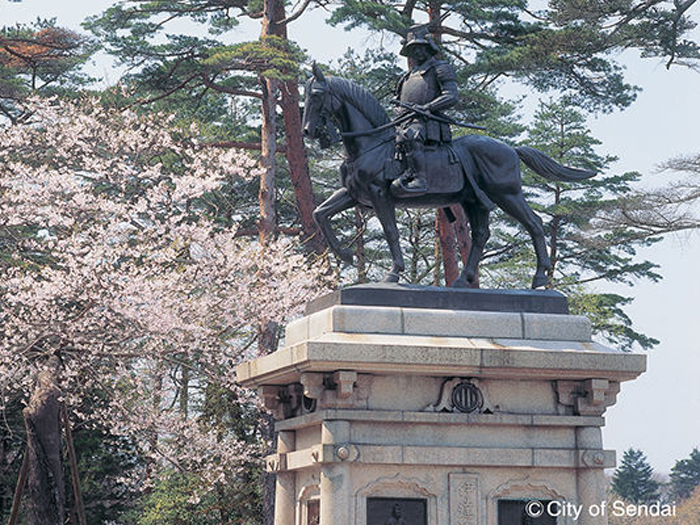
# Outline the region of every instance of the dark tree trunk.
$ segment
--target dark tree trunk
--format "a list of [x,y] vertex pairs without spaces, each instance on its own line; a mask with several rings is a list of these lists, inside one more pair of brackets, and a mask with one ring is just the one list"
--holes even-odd
[[[457,251],[457,247],[462,255],[463,264],[466,260],[464,253],[464,248],[468,251],[469,241],[468,230],[466,236],[458,228],[451,226],[443,210],[438,210],[437,231],[441,249],[445,275],[445,284],[450,285],[459,275],[459,257]],[[442,13],[442,2],[439,0],[430,0],[428,4],[428,13],[430,22],[434,24],[434,28],[432,32],[435,40],[439,43],[441,39],[442,34],[440,30],[441,24],[440,20]],[[452,209],[456,217],[458,222],[464,219],[464,214],[462,209],[455,206]]]
[[179,408],[181,417],[186,420],[188,418],[189,408],[189,395],[190,377],[188,363],[186,358],[183,358],[184,364],[183,362],[181,373],[181,383],[179,395]]
[[[276,232],[276,204],[275,200],[276,150],[276,115],[278,84],[276,80],[271,78],[261,78],[263,95],[262,104],[261,153],[261,166],[263,170],[260,183],[259,198],[260,210],[259,233],[260,242],[263,246],[273,238]],[[274,478],[270,482],[270,474],[263,473],[263,525],[274,525],[274,499],[275,495]],[[282,0],[264,0],[261,37],[274,35],[276,31],[276,18],[279,12],[278,3]],[[272,323],[266,319],[260,319],[259,344],[263,353],[269,353],[272,349],[273,330]]]
[[261,81],[263,94],[262,109],[261,150],[260,165],[262,172],[260,179],[259,194],[260,218],[258,225],[260,242],[264,245],[275,236],[277,219],[275,198],[276,152],[276,130],[275,115],[277,95],[277,80],[264,78]]
[[13,525],[17,523],[17,518],[19,514],[21,503],[26,485],[29,459],[25,449],[25,454],[23,455],[17,482],[12,502],[8,524]]
[[[263,172],[261,176],[259,192],[260,220],[258,225],[260,241],[263,245],[276,235],[276,225],[277,221],[275,197],[276,153],[276,114],[278,90],[278,80],[267,77],[261,77],[262,98],[261,111],[262,120],[261,131],[261,151],[260,166]],[[261,38],[275,35],[278,30],[276,22],[279,11],[278,3],[282,0],[264,0],[261,34]]]
[[[471,234],[470,229],[466,215],[461,205],[459,206],[450,206],[456,218],[456,222],[452,225],[455,233],[457,244],[461,258],[462,268],[466,263],[471,246]],[[479,288],[479,282],[478,268],[472,288]]]
[[[276,114],[278,85],[276,80],[266,77],[262,82],[263,91],[262,114],[263,119],[261,134],[261,162],[264,172],[261,179],[259,196],[261,217],[259,225],[259,232],[261,244],[265,245],[276,233],[275,183],[276,125],[275,118]],[[274,512],[275,482],[274,475],[263,473],[263,525],[274,525]],[[279,27],[276,22],[280,13],[279,3],[283,0],[264,0],[261,37],[271,36],[277,34]],[[274,328],[272,322],[267,319],[260,319],[259,338],[258,342],[262,353],[268,353],[273,351]]]
[[[313,219],[313,212],[315,205],[310,177],[308,169],[308,160],[301,130],[301,119],[298,84],[297,79],[283,81],[280,85],[280,102],[283,114],[286,142],[285,155],[289,165],[291,181],[293,185],[304,238],[303,242],[310,252],[323,253],[325,247],[319,230]],[[267,0],[272,18],[276,22],[286,18],[284,1],[279,0]],[[287,39],[287,28],[286,23],[278,24],[269,24],[266,29],[263,22],[263,31]]]
[[310,175],[308,169],[308,161],[306,151],[301,132],[301,117],[299,109],[299,96],[297,80],[284,82],[281,87],[281,103],[285,127],[286,145],[285,153],[289,165],[291,182],[294,188],[298,211],[303,233],[303,241],[308,251],[322,254],[326,249],[320,232],[313,218],[315,204]]
[[27,516],[29,525],[63,525],[65,517],[65,494],[63,472],[61,457],[60,391],[58,385],[58,377],[61,363],[57,357],[52,357],[47,368],[39,373],[36,386],[28,405],[24,410],[24,416],[27,438],[28,471],[27,488]]
[[367,283],[367,275],[364,236],[365,223],[361,211],[357,208],[355,208],[354,217],[355,219],[356,235],[355,245],[356,249],[355,256],[356,254],[356,267],[358,274],[358,283]]
[[[262,480],[263,488],[263,525],[274,525],[274,514],[276,479],[276,474],[264,471]],[[276,438],[276,434],[274,428],[274,419],[269,413],[262,412],[261,431],[262,439],[266,445],[264,455],[275,454]]]
[[276,322],[267,320],[261,322],[259,329],[258,340],[258,344],[261,354],[266,355],[273,352],[277,349],[277,345],[279,341],[280,324]]
[[[5,432],[4,429],[0,429],[0,481],[5,478],[8,462],[6,458]],[[7,483],[0,483],[0,519],[4,519],[6,512],[7,503],[9,500],[9,491],[11,488]]]
[[445,284],[449,286],[457,278],[459,274],[458,257],[454,230],[452,226],[449,222],[442,208],[437,211],[437,223],[438,237],[440,244],[444,269]]
[[[440,240],[439,235],[435,235],[434,246],[434,257],[435,263],[433,267],[433,286],[440,286],[441,282],[442,254],[442,249]],[[439,232],[439,213],[435,213],[434,228],[436,232]]]

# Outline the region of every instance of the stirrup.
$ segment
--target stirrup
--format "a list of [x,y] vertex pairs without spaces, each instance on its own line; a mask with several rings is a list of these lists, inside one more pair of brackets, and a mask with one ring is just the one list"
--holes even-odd
[[411,188],[405,185],[403,177],[393,180],[391,187],[391,191],[394,196],[399,198],[404,197],[415,197],[424,195],[428,192],[427,183],[428,182],[424,181],[423,187],[417,188]]

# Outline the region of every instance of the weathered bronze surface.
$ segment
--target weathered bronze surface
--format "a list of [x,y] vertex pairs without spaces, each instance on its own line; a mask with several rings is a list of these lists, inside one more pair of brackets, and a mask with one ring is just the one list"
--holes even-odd
[[425,151],[426,145],[439,145],[451,142],[451,132],[449,122],[441,112],[457,103],[458,95],[455,70],[450,64],[435,57],[439,51],[425,26],[415,26],[407,35],[401,54],[409,57],[410,70],[399,81],[396,91],[396,103],[400,112],[398,116],[402,121],[397,130],[396,138],[397,152],[404,161],[407,169],[401,176],[392,182],[392,192],[397,196],[416,196],[423,195],[428,192],[427,175],[428,166]]
[[460,288],[450,288],[391,283],[373,283],[353,286],[332,292],[308,303],[306,307],[306,315],[337,305],[393,307],[504,312],[517,312],[559,314],[569,314],[568,302],[565,296],[553,290],[495,290]]
[[[406,52],[431,79],[427,88],[411,86],[411,95],[403,96],[405,81],[399,85],[399,98],[413,99],[414,94],[425,103],[414,102],[422,114],[401,113],[395,121],[390,121],[385,110],[369,92],[347,80],[325,75],[314,65],[314,75],[306,85],[303,131],[307,137],[318,139],[324,148],[332,143],[334,126],[340,129],[346,157],[341,169],[342,187],[316,209],[314,216],[332,251],[346,262],[352,262],[353,252],[342,247],[331,227],[330,220],[334,215],[359,204],[374,210],[380,222],[392,256],[392,267],[384,278],[384,282],[397,282],[405,266],[400,246],[395,214],[395,207],[445,207],[455,203],[462,206],[469,221],[472,243],[466,264],[452,287],[470,287],[475,284],[477,268],[489,235],[488,219],[490,212],[496,205],[521,223],[532,238],[537,258],[537,268],[532,281],[532,289],[547,286],[550,261],[546,248],[542,222],[525,201],[522,190],[520,160],[547,180],[576,181],[595,176],[593,172],[563,166],[537,150],[527,147],[513,147],[484,135],[469,135],[450,141],[445,118],[438,113],[455,102],[449,68],[436,58],[425,38],[418,35],[406,44]],[[438,115],[439,121],[425,116],[426,112]]]

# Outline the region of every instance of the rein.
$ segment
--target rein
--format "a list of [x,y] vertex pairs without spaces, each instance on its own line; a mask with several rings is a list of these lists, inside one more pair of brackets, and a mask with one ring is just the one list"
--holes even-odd
[[[414,117],[413,113],[406,113],[391,121],[378,127],[363,131],[345,132],[340,133],[341,137],[346,138],[352,138],[362,136],[367,136],[375,134],[396,126]],[[320,117],[326,121],[332,113],[332,105],[331,98],[336,95],[328,88],[323,95],[320,111]]]
[[351,138],[359,136],[366,136],[374,134],[385,130],[391,127],[394,127],[403,122],[413,117],[413,114],[408,113],[393,120],[381,126],[367,130],[363,131],[347,132],[341,132],[341,136]]
[[[324,92],[319,114],[320,125],[326,140],[330,143],[334,142],[328,127],[328,122],[333,119],[332,103],[331,99],[338,96],[329,89]],[[343,138],[349,138],[372,135],[393,127],[413,117],[413,114],[407,113],[389,122],[378,127],[363,131],[347,132],[340,132],[339,135]],[[350,160],[349,164],[353,163],[366,154],[386,144],[395,140],[394,136],[381,141],[369,148],[363,151],[354,158]]]
[[390,142],[394,142],[395,138],[393,136],[380,142],[370,148],[367,149],[363,151],[353,159],[351,160],[355,161],[370,152]]

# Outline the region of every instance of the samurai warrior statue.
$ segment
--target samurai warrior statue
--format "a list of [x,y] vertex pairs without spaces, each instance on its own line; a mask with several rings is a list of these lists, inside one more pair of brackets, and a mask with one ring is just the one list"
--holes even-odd
[[[399,118],[412,112],[413,116],[404,121],[397,131],[397,147],[399,155],[405,159],[408,169],[402,176],[394,181],[393,186],[394,193],[412,196],[418,196],[426,193],[428,189],[427,181],[425,147],[451,142],[451,132],[450,127],[441,111],[455,105],[458,100],[458,95],[455,71],[451,64],[436,58],[439,49],[429,33],[427,25],[418,25],[411,28],[407,34],[400,54],[409,58],[409,72],[402,77],[397,85],[396,94],[397,103],[400,107]],[[435,115],[439,119],[432,119],[430,115]]]

